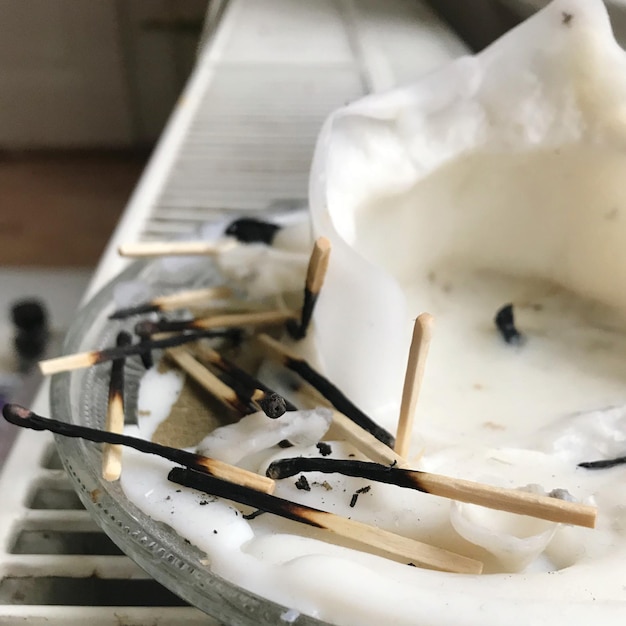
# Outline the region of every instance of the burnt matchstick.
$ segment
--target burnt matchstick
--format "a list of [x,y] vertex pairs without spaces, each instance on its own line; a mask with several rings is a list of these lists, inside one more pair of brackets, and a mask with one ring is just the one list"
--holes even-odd
[[[269,399],[276,396],[282,399],[284,403],[285,411],[296,411],[297,407],[260,381],[232,362],[224,357],[217,351],[203,344],[198,344],[194,349],[195,354],[200,361],[209,363],[217,368],[246,390],[249,397],[258,396],[258,390],[265,392],[265,397]],[[262,399],[261,403],[268,400]]]
[[[125,358],[113,359],[111,369],[107,413],[105,425],[105,430],[117,433],[122,433],[124,426],[124,368]],[[104,444],[102,450],[102,475],[105,481],[115,481],[121,476],[121,445]],[[116,342],[117,347],[129,346],[132,342],[132,337],[128,332],[122,331],[117,335]]]
[[132,258],[144,258],[162,256],[215,256],[226,252],[239,244],[233,239],[229,238],[218,242],[196,241],[162,242],[142,242],[119,245],[118,252],[120,256]]
[[128,346],[107,348],[100,350],[95,350],[39,361],[39,367],[42,374],[47,375],[88,367],[115,359],[137,355],[158,349],[163,349],[176,346],[195,341],[202,338],[214,338],[219,337],[238,338],[238,331],[231,329],[223,331],[207,330],[182,334],[157,340],[142,341]]
[[596,461],[582,462],[578,464],[578,467],[589,469],[608,469],[622,465],[626,464],[626,456],[622,456],[611,459],[600,460]]
[[324,237],[320,237],[316,241],[310,258],[305,282],[303,306],[299,323],[294,320],[287,321],[287,329],[294,339],[301,339],[305,337],[312,318],[313,313],[319,294],[321,290],[328,267],[331,249],[330,241]]
[[500,308],[497,312],[494,318],[494,322],[504,341],[509,344],[515,345],[519,345],[523,343],[524,337],[518,330],[515,325],[513,304],[509,303]]
[[176,332],[190,330],[206,330],[210,329],[252,326],[266,326],[279,325],[296,316],[293,311],[284,309],[258,312],[226,314],[188,320],[175,321],[163,320],[155,322],[145,320],[137,323],[134,331],[139,335],[144,336],[167,332]]
[[215,496],[221,497],[269,513],[336,534],[370,548],[378,549],[402,561],[438,570],[470,574],[481,574],[483,566],[481,562],[392,533],[388,531],[331,513],[232,484],[195,471],[181,468],[173,468],[167,478],[173,482]]
[[276,359],[286,367],[299,375],[314,388],[340,412],[345,415],[384,444],[392,448],[394,444],[394,436],[380,426],[358,408],[334,385],[310,366],[306,361],[290,351],[279,342],[264,334],[260,334],[257,338],[263,347],[267,349],[269,355]]
[[182,291],[172,294],[157,297],[133,307],[119,309],[109,316],[109,319],[124,319],[131,316],[155,312],[171,311],[210,300],[219,300],[232,296],[232,290],[225,286],[219,286],[203,289]]
[[261,410],[269,417],[273,419],[277,418],[284,414],[286,409],[284,400],[277,394],[269,393],[256,388],[250,395],[246,397],[225,383],[193,357],[190,353],[183,348],[175,348],[167,351],[166,356],[172,360],[206,390],[227,406],[239,413],[245,415]]
[[268,478],[212,458],[165,446],[141,439],[125,435],[68,423],[40,416],[25,408],[15,404],[5,404],[2,412],[5,419],[13,425],[40,431],[47,431],[67,437],[79,438],[94,442],[126,446],[144,453],[153,454],[190,468],[207,475],[213,476],[266,493],[271,493],[275,485],[274,481]]
[[427,313],[419,315],[415,322],[412,339],[410,347],[402,396],[399,419],[394,448],[398,455],[406,457],[409,453],[414,417],[422,382],[432,334],[433,317]]
[[485,507],[539,518],[560,523],[572,524],[594,529],[597,511],[594,507],[560,499],[527,492],[501,488],[481,483],[439,475],[421,471],[398,468],[363,461],[297,457],[275,461],[269,465],[266,475],[274,479],[286,478],[302,472],[317,471],[327,473],[336,473],[390,484]]

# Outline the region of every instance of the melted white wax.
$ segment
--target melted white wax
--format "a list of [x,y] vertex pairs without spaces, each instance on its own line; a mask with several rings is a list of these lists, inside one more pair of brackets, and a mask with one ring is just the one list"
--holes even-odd
[[[170,463],[125,450],[122,484],[129,498],[153,518],[164,521],[208,554],[212,571],[252,591],[301,612],[341,625],[585,624],[601,618],[603,624],[622,624],[626,603],[626,469],[591,472],[575,467],[581,461],[626,453],[626,322],[626,211],[622,182],[626,164],[626,61],[612,38],[605,9],[599,0],[556,0],[545,10],[476,57],[462,59],[409,88],[363,100],[331,116],[322,132],[310,180],[314,231],[333,240],[333,257],[316,312],[316,340],[323,369],[349,396],[389,428],[394,428],[412,319],[423,310],[435,314],[436,326],[416,419],[412,455],[422,452],[419,468],[515,488],[539,484],[543,490],[565,489],[575,498],[598,506],[596,530],[550,524],[453,504],[443,499],[377,483],[350,508],[351,495],[368,482],[335,475],[308,474],[311,492],[295,489],[295,478],[278,481],[276,494],[484,560],[486,575],[464,576],[412,568],[331,540],[313,530],[267,514],[246,522],[235,506],[182,488],[177,494],[166,480]],[[513,301],[518,325],[527,340],[522,346],[505,345],[492,324],[497,309]],[[316,446],[257,451],[244,462],[262,472],[272,459],[300,454],[319,456]],[[344,458],[354,452],[348,444],[332,441],[333,457]],[[143,399],[158,391],[159,382],[144,380]]]

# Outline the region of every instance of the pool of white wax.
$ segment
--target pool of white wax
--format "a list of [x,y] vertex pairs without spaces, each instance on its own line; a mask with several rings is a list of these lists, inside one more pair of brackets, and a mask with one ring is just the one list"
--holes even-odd
[[[337,475],[308,474],[311,491],[297,490],[294,477],[277,482],[278,496],[380,526],[391,531],[485,560],[487,573],[479,577],[429,571],[399,563],[318,530],[267,514],[248,521],[241,515],[250,509],[167,482],[171,462],[125,449],[122,486],[126,494],[144,513],[167,524],[207,554],[207,569],[261,596],[335,624],[361,626],[388,624],[482,624],[552,624],[556,623],[585,624],[601,616],[604,624],[621,624],[626,598],[626,479],[626,469],[591,472],[576,468],[580,455],[609,444],[618,445],[619,433],[626,429],[626,410],[617,409],[612,412],[584,414],[552,421],[551,427],[532,437],[527,431],[525,450],[511,430],[497,431],[502,441],[498,449],[481,445],[476,439],[433,452],[438,443],[420,438],[416,445],[427,445],[420,468],[515,488],[534,482],[549,489],[566,488],[574,497],[597,504],[599,511],[597,530],[560,526],[545,551],[521,572],[506,572],[506,565],[457,535],[450,524],[450,503],[442,498]],[[171,373],[146,376],[140,395],[154,408],[176,384]],[[271,448],[248,467],[262,472],[272,459],[298,455],[319,456],[319,449],[314,446],[292,449]],[[129,434],[141,435],[154,429],[154,417],[139,405],[139,427],[129,427]],[[332,457],[346,458],[355,451],[347,444],[331,441]],[[371,491],[360,494],[354,507],[349,506],[354,493],[366,485]],[[519,517],[519,537],[526,536],[527,518]],[[563,451],[563,442],[579,442]],[[499,515],[494,517],[494,528],[501,526]]]
[[[424,280],[415,282],[406,291],[409,309],[413,318],[425,310],[435,315],[434,333],[415,419],[414,454],[420,450],[420,434],[437,439],[441,445],[497,445],[515,442],[519,445],[535,439],[536,433],[556,420],[581,412],[626,404],[626,336],[624,319],[614,311],[583,299],[550,283],[500,274],[494,271],[465,269],[455,263],[432,270]],[[507,303],[513,303],[516,328],[522,335],[520,343],[507,343],[496,328],[494,318],[498,310]]]
[[[476,154],[459,158],[429,175],[407,191],[364,203],[336,222],[341,235],[360,257],[386,271],[388,279],[400,285],[406,299],[406,346],[413,319],[426,310],[435,316],[434,334],[419,406],[418,427],[444,429],[448,443],[475,437],[488,444],[499,440],[500,433],[524,434],[568,413],[626,402],[626,362],[621,357],[626,347],[626,292],[620,286],[626,278],[626,225],[623,214],[621,174],[623,160],[606,148],[584,145],[513,154]],[[517,325],[527,341],[521,346],[506,345],[498,335],[493,321],[497,311],[505,304],[513,303]],[[400,397],[401,373],[390,382],[381,382],[378,392],[381,407]],[[398,342],[396,328],[370,328],[369,341],[381,343],[390,332]],[[381,373],[402,371],[407,356],[398,351],[394,361],[381,365]],[[346,368],[326,356],[338,384],[343,387]],[[389,428],[394,425],[396,408],[383,416],[368,397],[368,405]],[[492,425],[490,432],[480,432],[481,425]],[[344,382],[355,393],[352,381]],[[351,377],[358,380],[358,368]]]

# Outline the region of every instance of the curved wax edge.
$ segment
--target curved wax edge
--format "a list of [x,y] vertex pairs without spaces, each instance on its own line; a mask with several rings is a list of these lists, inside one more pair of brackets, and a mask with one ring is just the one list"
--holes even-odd
[[[410,335],[409,321],[425,308],[418,294],[407,299],[400,286],[426,276],[453,255],[464,267],[495,267],[504,273],[546,278],[582,295],[626,310],[626,291],[614,287],[626,283],[626,230],[620,213],[623,195],[623,172],[626,165],[626,57],[613,38],[605,8],[599,0],[558,0],[477,56],[459,59],[410,87],[366,98],[339,110],[328,119],[319,138],[310,180],[310,199],[315,232],[333,240],[333,257],[318,304],[316,333],[328,376],[373,415],[383,415],[398,405]],[[358,355],[349,368],[338,355]],[[333,314],[339,301],[344,315]],[[380,217],[365,233],[373,215]],[[333,350],[338,341],[343,350]]]

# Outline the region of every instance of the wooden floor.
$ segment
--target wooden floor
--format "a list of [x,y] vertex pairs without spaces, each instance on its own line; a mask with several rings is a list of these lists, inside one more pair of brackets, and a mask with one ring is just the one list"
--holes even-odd
[[147,156],[120,152],[98,152],[94,153],[60,153],[0,155],[0,267],[91,267],[95,266],[118,220],[147,160]]

